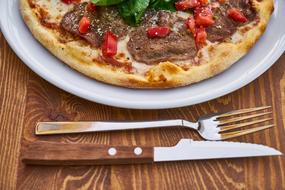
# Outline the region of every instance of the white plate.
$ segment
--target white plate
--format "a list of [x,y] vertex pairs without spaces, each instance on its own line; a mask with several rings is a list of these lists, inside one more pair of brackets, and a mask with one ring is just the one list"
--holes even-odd
[[233,66],[230,69],[215,77],[191,86],[167,90],[135,90],[111,86],[86,77],[64,65],[61,61],[57,59],[51,54],[34,39],[22,20],[19,11],[18,0],[1,0],[0,5],[0,21],[3,34],[12,48],[28,67],[45,79],[58,87],[83,98],[100,103],[118,107],[144,109],[157,109],[178,107],[196,104],[219,97],[238,89],[251,82],[267,70],[282,54],[285,49],[285,0],[276,0],[275,5],[275,10],[270,23],[266,32],[260,41],[255,46],[248,55]]

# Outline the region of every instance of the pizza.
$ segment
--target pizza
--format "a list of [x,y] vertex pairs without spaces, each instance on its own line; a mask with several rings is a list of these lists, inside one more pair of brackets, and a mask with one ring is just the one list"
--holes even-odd
[[20,0],[20,8],[23,19],[36,39],[54,55],[72,68],[96,80],[115,85],[131,88],[171,88],[188,85],[210,78],[224,71],[246,54],[261,36],[264,32],[274,9],[273,0]]

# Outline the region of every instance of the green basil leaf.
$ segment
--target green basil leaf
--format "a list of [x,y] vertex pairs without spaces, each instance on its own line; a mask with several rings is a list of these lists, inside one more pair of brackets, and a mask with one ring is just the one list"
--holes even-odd
[[91,2],[98,6],[107,6],[116,5],[121,3],[125,1],[126,0],[91,0]]
[[176,11],[175,6],[175,1],[177,0],[151,0],[150,7],[155,9],[158,10],[165,10],[174,11],[172,12]]
[[164,10],[175,11],[175,1],[177,0],[91,0],[95,5],[100,6],[107,6],[118,5],[119,10],[120,14],[129,25],[137,26],[141,21],[141,20],[144,15],[147,8],[151,8],[157,10]]
[[119,10],[121,15],[127,23],[134,26],[138,25],[141,21],[142,17],[144,16],[145,12],[149,5],[150,1],[151,0],[127,0],[129,1],[124,2],[119,5]]

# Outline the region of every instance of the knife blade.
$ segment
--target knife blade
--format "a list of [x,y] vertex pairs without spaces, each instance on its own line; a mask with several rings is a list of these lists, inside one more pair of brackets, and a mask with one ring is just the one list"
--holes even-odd
[[61,143],[39,142],[25,142],[21,152],[21,159],[24,163],[34,165],[100,165],[123,164],[148,163],[171,161],[196,160],[220,159],[233,158],[267,156],[273,156],[282,155],[282,153],[275,149],[267,146],[247,143],[227,142],[194,141],[190,139],[181,139],[178,144],[172,147],[162,147],[140,146],[117,146],[86,144],[71,144]]
[[275,149],[264,145],[254,144],[248,143],[217,141],[194,141],[190,139],[181,139],[177,145],[173,147],[154,147],[154,161],[157,162],[166,161],[189,160],[195,160],[218,159],[233,158],[250,157],[269,156],[273,156],[282,155],[282,153]]

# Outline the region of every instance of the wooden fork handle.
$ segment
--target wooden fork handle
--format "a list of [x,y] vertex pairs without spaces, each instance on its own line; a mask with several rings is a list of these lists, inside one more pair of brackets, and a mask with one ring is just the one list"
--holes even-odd
[[101,165],[122,164],[145,163],[152,163],[154,158],[153,153],[153,147],[148,147],[116,146],[99,145],[91,144],[66,144],[62,143],[40,142],[24,142],[21,154],[21,159],[25,164],[36,165]]

